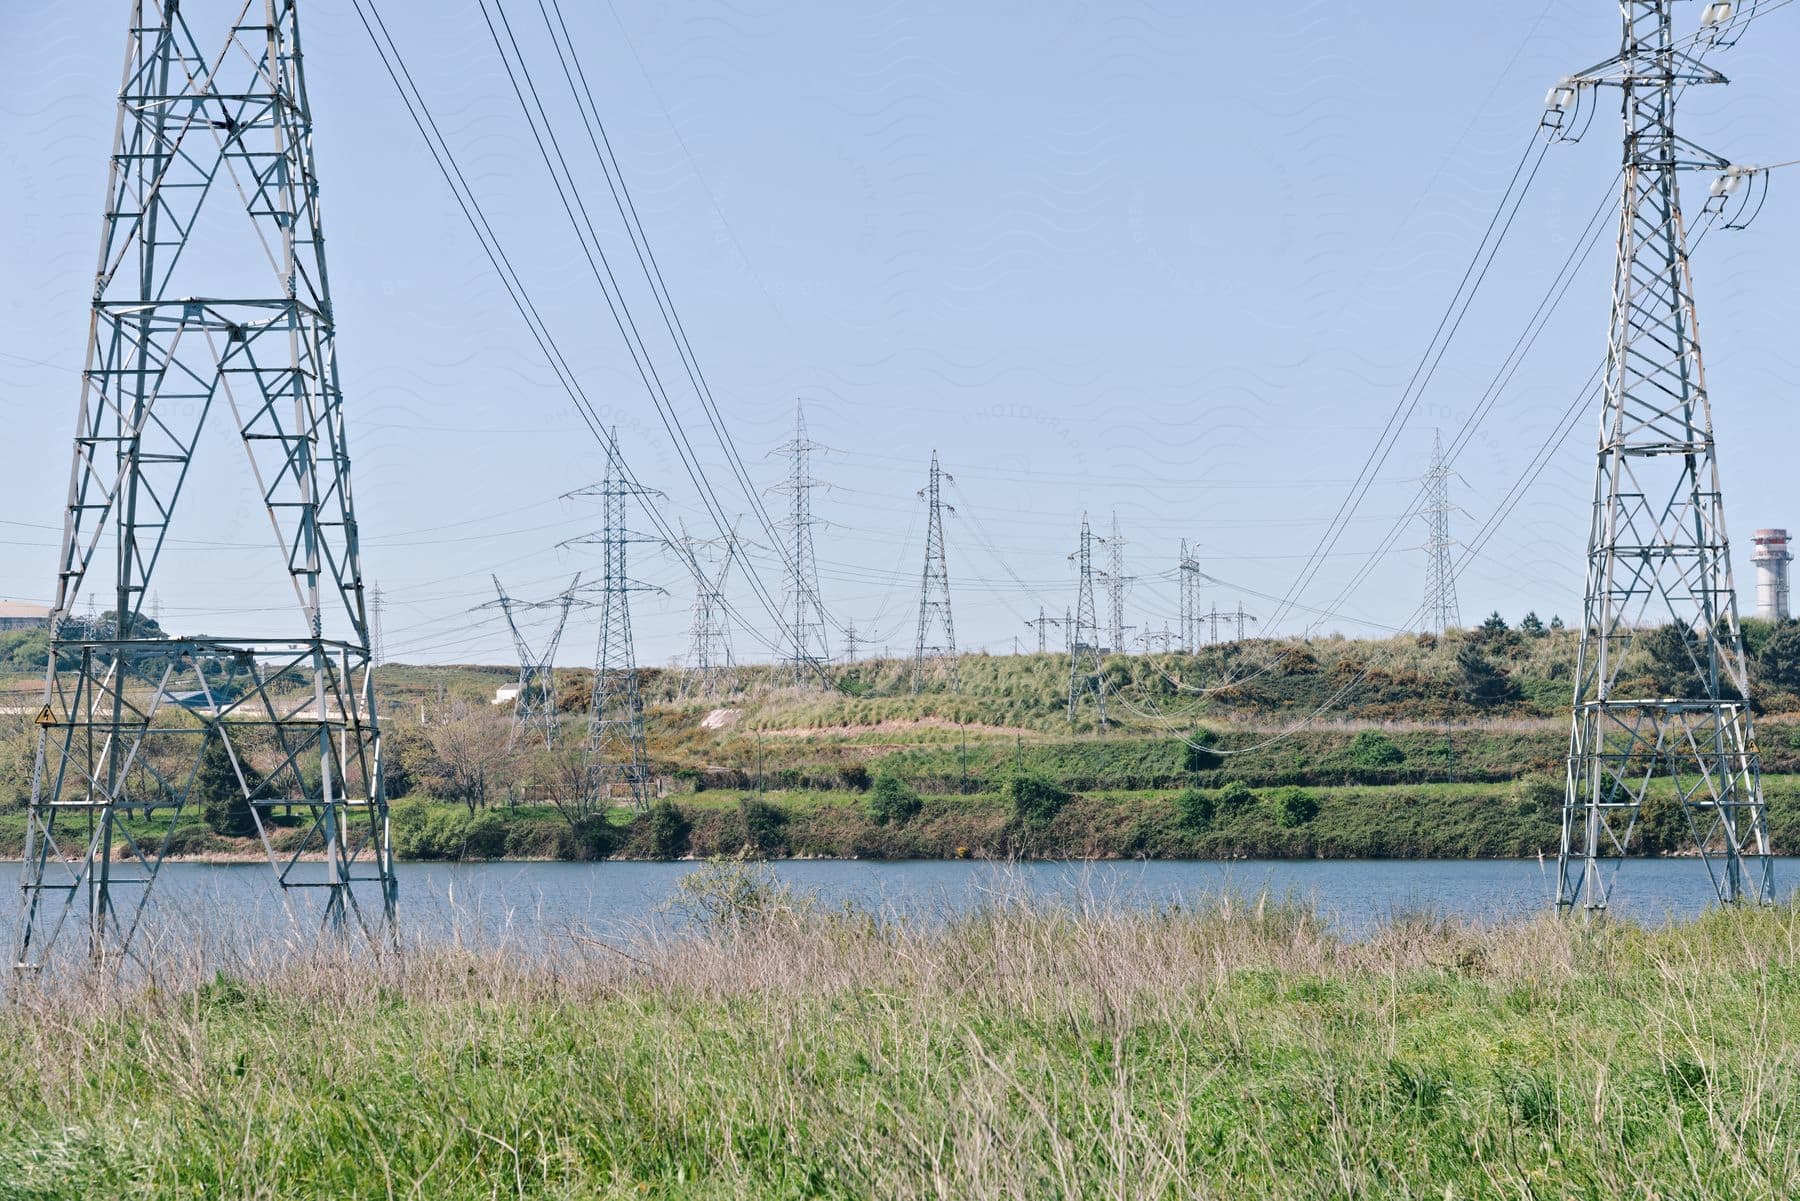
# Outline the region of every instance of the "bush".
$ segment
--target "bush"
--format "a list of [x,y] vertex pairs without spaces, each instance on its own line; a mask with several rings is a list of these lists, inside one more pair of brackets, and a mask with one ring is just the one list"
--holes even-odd
[[904,824],[922,810],[922,801],[917,792],[903,780],[888,774],[876,777],[872,790],[865,799],[865,810],[870,820],[879,825]]
[[1216,740],[1216,736],[1210,729],[1196,728],[1182,744],[1182,761],[1184,771],[1191,773],[1217,769],[1222,763],[1222,757],[1210,748]]
[[1406,755],[1385,735],[1375,730],[1365,730],[1358,733],[1352,741],[1349,752],[1352,761],[1359,767],[1375,769],[1403,763]]
[[1767,687],[1800,693],[1800,622],[1781,623],[1767,638],[1757,657],[1759,682]]
[[661,801],[651,806],[641,819],[644,825],[651,855],[661,858],[678,858],[686,852],[691,826],[689,820],[678,807],[668,801]]
[[1317,816],[1320,802],[1303,788],[1287,787],[1276,791],[1269,800],[1276,823],[1283,828],[1292,829],[1305,825]]
[[245,791],[255,792],[261,784],[261,777],[240,752],[237,771],[233,767],[231,755],[222,736],[216,733],[208,735],[191,789],[191,796],[207,826],[217,833],[231,837],[253,837],[257,831],[257,824]]
[[766,857],[785,853],[787,849],[785,830],[788,822],[788,814],[778,806],[762,799],[746,796],[740,801],[740,813],[744,828],[745,844],[758,854]]
[[1216,798],[1216,807],[1219,812],[1227,814],[1235,814],[1248,808],[1255,802],[1255,796],[1248,786],[1239,780],[1233,780],[1226,783],[1219,791]]
[[871,776],[866,766],[860,763],[845,766],[839,771],[839,776],[842,787],[851,791],[866,791],[871,785]]
[[1071,798],[1069,793],[1051,780],[1041,776],[1021,773],[1013,776],[1006,782],[1005,793],[1010,803],[1014,819],[1021,824],[1040,827],[1048,825]]
[[497,812],[486,811],[472,815],[463,810],[420,802],[395,805],[392,811],[393,852],[400,858],[414,860],[499,859],[508,852],[508,825]]
[[1176,799],[1176,808],[1180,825],[1184,828],[1193,831],[1203,830],[1211,824],[1216,811],[1213,795],[1203,789],[1189,788],[1179,793]]

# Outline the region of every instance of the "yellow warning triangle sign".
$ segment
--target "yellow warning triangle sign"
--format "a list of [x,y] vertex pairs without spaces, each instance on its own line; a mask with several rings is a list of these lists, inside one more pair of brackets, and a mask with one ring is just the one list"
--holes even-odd
[[35,718],[36,724],[40,726],[50,726],[56,724],[55,716],[50,705],[46,703],[38,712]]

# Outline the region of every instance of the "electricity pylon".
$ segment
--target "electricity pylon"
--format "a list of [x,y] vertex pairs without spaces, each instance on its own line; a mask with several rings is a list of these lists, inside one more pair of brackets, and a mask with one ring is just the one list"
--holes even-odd
[[1620,87],[1625,130],[1623,186],[1598,455],[1558,871],[1558,907],[1604,910],[1616,869],[1630,846],[1646,797],[1669,787],[1722,902],[1773,900],[1769,843],[1708,396],[1700,348],[1677,172],[1729,166],[1674,133],[1676,98],[1688,85],[1724,82],[1724,77],[1675,47],[1670,0],[1622,0],[1624,39],[1619,55],[1563,83],[1554,100],[1600,85]]
[[1027,620],[1024,624],[1035,629],[1037,644],[1037,653],[1042,654],[1046,653],[1048,647],[1047,632],[1049,628],[1056,627],[1067,628],[1066,614],[1064,619],[1047,617],[1041,605],[1037,619]]
[[1461,625],[1452,554],[1455,544],[1450,535],[1449,518],[1454,509],[1449,498],[1449,480],[1453,472],[1444,459],[1440,431],[1434,429],[1431,465],[1425,477],[1424,502],[1421,513],[1428,525],[1426,586],[1424,608],[1429,629],[1438,634]]
[[376,582],[370,590],[369,601],[369,630],[371,661],[372,665],[379,666],[386,662],[384,631],[385,597],[380,585]]
[[[496,599],[481,606],[500,610],[512,636],[519,661],[519,674],[508,741],[509,750],[522,739],[539,738],[547,749],[557,742],[557,702],[554,673],[554,660],[580,581],[579,573],[564,592],[546,601],[526,603],[509,596],[497,575],[491,576],[496,592]],[[549,608],[556,614],[545,639],[535,650],[518,623],[519,612]]]
[[786,606],[789,616],[789,663],[795,686],[816,674],[819,666],[829,660],[828,631],[821,598],[814,548],[813,528],[819,521],[812,515],[811,492],[821,486],[811,475],[811,455],[824,447],[809,438],[805,421],[803,402],[796,401],[795,437],[774,452],[790,459],[789,481],[770,490],[788,493],[789,515],[784,523],[789,537]]
[[645,503],[658,494],[633,482],[624,471],[615,430],[608,431],[606,465],[601,483],[574,491],[570,497],[598,497],[602,507],[602,530],[571,541],[602,546],[603,569],[599,605],[601,610],[589,707],[589,725],[583,748],[586,794],[583,809],[606,805],[621,792],[639,810],[650,804],[651,780],[644,730],[643,706],[636,661],[629,600],[631,592],[662,590],[631,579],[628,568],[628,548],[631,543],[662,541],[631,532],[627,510],[634,503]]
[[[131,12],[56,586],[49,662],[26,830],[14,961],[22,972],[42,968],[65,927],[81,928],[92,957],[113,962],[128,951],[204,759],[222,752],[287,900],[318,896],[326,926],[392,927],[396,899],[364,592],[307,101],[294,0],[262,0],[257,13],[209,32],[206,53],[176,4],[135,2]],[[283,568],[260,575],[268,557],[241,556],[234,577],[296,601],[289,614],[233,636],[154,639],[142,613],[167,538],[201,514],[179,503],[207,420],[236,431]],[[271,810],[300,814],[299,837],[270,843]],[[70,621],[89,587],[112,606],[92,624]]]
[[1124,599],[1127,581],[1124,571],[1123,551],[1125,542],[1121,534],[1116,510],[1111,517],[1110,535],[1104,540],[1108,553],[1108,565],[1102,576],[1105,581],[1108,600],[1108,616],[1107,633],[1109,649],[1115,653],[1125,653],[1126,636],[1129,630],[1124,621]]
[[[928,502],[928,516],[920,602],[912,677],[912,690],[916,695],[922,688],[929,658],[935,666],[946,665],[949,688],[954,692],[959,686],[958,667],[943,525],[943,514],[946,509],[953,513],[955,508],[942,504],[940,480],[954,478],[941,471],[936,450],[932,454],[927,487],[918,494]],[[940,633],[941,640],[931,641]]]
[[[737,549],[735,525],[724,538],[703,539],[689,536],[683,526],[681,544],[677,551],[694,566],[697,585],[691,614],[687,672],[683,684],[683,694],[711,698],[730,690],[735,663],[730,633],[729,611],[725,599],[725,586]],[[718,553],[716,566],[702,563],[702,549]]]
[[1098,727],[1105,729],[1107,722],[1099,640],[1100,636],[1095,605],[1092,545],[1095,541],[1087,517],[1084,513],[1081,527],[1079,547],[1069,558],[1078,564],[1077,601],[1072,619],[1070,679],[1068,698],[1068,719],[1073,724],[1082,698],[1092,695]]
[[1178,644],[1183,651],[1191,654],[1197,651],[1200,641],[1199,630],[1205,616],[1198,611],[1201,579],[1198,559],[1184,538],[1180,546],[1180,555],[1178,563],[1180,604],[1179,615]]

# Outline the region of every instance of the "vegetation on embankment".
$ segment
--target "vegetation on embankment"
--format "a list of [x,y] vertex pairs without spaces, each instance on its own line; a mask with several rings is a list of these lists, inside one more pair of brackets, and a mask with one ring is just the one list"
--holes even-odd
[[[717,858],[1012,859],[1131,858],[1182,859],[1291,858],[1505,858],[1557,853],[1561,784],[1541,776],[1506,785],[1456,784],[1251,789],[1233,781],[1220,788],[1070,793],[1048,778],[1025,776],[1019,781],[1039,790],[1022,802],[1013,781],[996,793],[921,795],[891,776],[867,792],[707,792],[666,800],[636,815],[622,808],[576,820],[550,805],[478,808],[414,799],[398,801],[392,809],[394,852],[409,861],[561,860]],[[1690,837],[1668,789],[1657,789],[1646,806],[1632,850],[1650,855],[1688,853]],[[190,817],[174,827],[171,855],[200,860],[259,859],[265,854],[257,840],[227,837]],[[1800,844],[1800,776],[1766,778],[1772,839],[1779,854]],[[23,814],[0,814],[0,857],[17,857],[23,848]],[[168,826],[126,817],[123,825],[140,846],[156,846]],[[290,850],[307,830],[300,823],[275,830],[276,851]],[[890,784],[912,799],[889,803],[881,790]]]
[[[962,656],[957,690],[930,680],[915,694],[907,661],[868,661],[834,668],[837,688],[799,687],[773,667],[740,667],[721,696],[692,698],[680,671],[641,670],[650,774],[675,808],[647,816],[585,814],[587,672],[560,673],[561,736],[555,748],[511,735],[508,709],[491,703],[494,688],[515,678],[507,668],[384,666],[379,675],[387,795],[396,802],[396,846],[403,858],[589,858],[728,853],[906,857],[967,855],[1324,856],[1516,855],[1554,850],[1575,635],[1531,621],[1514,630],[1495,621],[1437,638],[1258,640],[1205,647],[1197,654],[1114,656],[1104,664],[1111,722],[1101,731],[1089,705],[1070,723],[1066,708],[1067,655]],[[1800,624],[1746,623],[1763,771],[1800,773]],[[29,704],[0,705],[0,853],[18,851],[35,741]],[[1682,641],[1650,630],[1627,657],[1621,687],[1656,696],[1678,686]],[[176,855],[229,857],[258,851],[191,804],[170,847]],[[1054,819],[1021,826],[1001,795],[1016,777],[1044,780],[1074,797]],[[919,814],[872,815],[868,797],[885,780],[922,796]],[[272,741],[238,734],[239,757],[266,777],[281,761]],[[1217,795],[1248,788],[1255,803],[1192,801],[1183,812],[1178,798],[1193,791]],[[1778,847],[1800,847],[1783,805],[1770,807]],[[192,764],[156,761],[163,780],[185,780]],[[1639,850],[1664,853],[1654,812]],[[1785,801],[1785,784],[1771,780],[1771,799]],[[280,831],[278,849],[304,832]]]
[[376,966],[326,958],[163,981],[150,993],[102,982],[25,998],[0,1011],[0,1071],[9,1084],[0,1135],[0,1196],[519,1197],[1471,1197],[1786,1197],[1800,1192],[1800,920],[1793,908],[1723,913],[1663,929],[1548,919],[1488,931],[1413,917],[1347,944],[1301,906],[1224,902],[1160,914],[997,906],[935,927],[883,925],[856,914],[826,914],[756,878],[714,878],[695,902],[713,923],[694,935],[625,946],[574,941],[552,959],[440,947]]

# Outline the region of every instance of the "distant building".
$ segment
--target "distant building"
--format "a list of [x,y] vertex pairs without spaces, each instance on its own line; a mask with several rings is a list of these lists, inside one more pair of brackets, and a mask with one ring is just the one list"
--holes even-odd
[[497,706],[515,703],[521,691],[520,686],[516,684],[497,687],[491,704]]
[[47,628],[49,623],[49,608],[44,606],[5,600],[0,600],[0,632],[5,632],[26,629]]
[[1756,614],[1761,619],[1772,621],[1786,621],[1790,618],[1789,602],[1788,565],[1792,561],[1787,530],[1778,528],[1756,529],[1752,540],[1754,548],[1751,558],[1757,572],[1757,591]]

